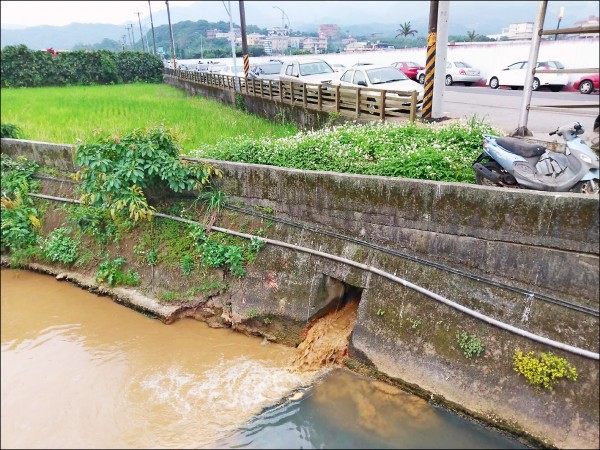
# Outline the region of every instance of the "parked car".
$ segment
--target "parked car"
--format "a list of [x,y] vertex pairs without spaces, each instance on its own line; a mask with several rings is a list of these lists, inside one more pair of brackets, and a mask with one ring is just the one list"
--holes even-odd
[[[488,77],[487,83],[492,89],[496,89],[501,86],[508,86],[512,89],[524,88],[528,62],[526,61],[519,61],[508,66],[499,71],[497,71]],[[566,74],[554,73],[544,73],[544,70],[551,69],[565,69],[564,65],[558,61],[539,61],[536,66],[536,70],[532,84],[532,89],[536,91],[545,86],[549,87],[554,92],[558,92],[568,83],[568,77]]]
[[596,90],[600,89],[599,84],[599,74],[598,73],[594,74],[588,74],[584,75],[573,84],[574,88],[579,90],[583,94],[589,94]]
[[399,62],[395,62],[391,64],[391,65],[399,70],[407,76],[407,77],[416,81],[417,80],[418,72],[425,69],[425,67],[415,62],[409,61],[405,62],[401,61]]
[[244,69],[242,64],[236,66],[237,72],[234,70],[234,66],[232,64],[224,65],[218,64],[214,64],[210,68],[209,72],[227,76],[237,76],[243,78],[245,77]]
[[333,63],[335,64],[331,64],[331,65],[335,72],[340,72],[345,70],[346,68],[347,67],[343,64],[337,63]]
[[277,60],[273,60],[266,63],[260,63],[253,66],[250,69],[248,77],[252,78],[268,80],[279,80],[282,66],[284,62]]
[[[375,90],[382,90],[413,91],[417,91],[417,108],[422,104],[424,94],[424,90],[422,86],[409,78],[393,66],[370,65],[365,66],[351,67],[342,74],[339,81],[340,86],[366,87]],[[410,106],[410,102],[405,102],[402,106]]]
[[337,78],[334,70],[327,62],[321,59],[312,58],[308,59],[294,60],[283,63],[281,69],[280,76],[280,80],[285,81],[299,81],[307,83],[321,84],[324,83],[328,84]]
[[[450,61],[446,63],[445,82],[445,86],[450,86],[457,82],[463,83],[466,86],[470,86],[474,83],[482,79],[480,70],[462,61]],[[425,68],[419,70],[417,75],[419,83],[424,84],[425,78]]]
[[205,61],[199,60],[197,64],[196,63],[195,71],[202,72],[214,72],[214,69],[213,69],[215,65],[218,65],[218,63],[213,61]]

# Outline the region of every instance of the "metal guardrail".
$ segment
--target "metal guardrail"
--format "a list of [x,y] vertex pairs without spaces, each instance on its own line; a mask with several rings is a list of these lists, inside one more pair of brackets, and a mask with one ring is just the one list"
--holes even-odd
[[291,81],[271,80],[266,80],[175,69],[165,68],[164,73],[185,80],[204,85],[276,102],[318,111],[337,114],[351,118],[383,121],[387,120],[408,119],[413,122],[417,119],[417,91],[377,90],[361,87],[349,87],[327,84],[315,84]]
[[[557,29],[553,30],[541,30],[540,36],[549,35],[560,35],[575,34],[596,33],[600,33],[600,27],[579,27],[577,28],[566,28],[561,30]],[[579,104],[575,105],[529,105],[529,110],[542,110],[556,112],[564,112],[564,109],[585,108],[598,108],[598,104],[582,105]],[[534,75],[537,73],[560,73],[565,74],[572,73],[578,73],[585,74],[600,73],[600,68],[562,69],[544,69],[534,68],[533,71]]]

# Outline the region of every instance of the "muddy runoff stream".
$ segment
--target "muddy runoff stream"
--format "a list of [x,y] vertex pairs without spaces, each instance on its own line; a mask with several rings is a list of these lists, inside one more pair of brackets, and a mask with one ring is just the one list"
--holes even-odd
[[353,300],[312,324],[298,350],[224,329],[212,329],[203,323],[187,318],[168,325],[52,277],[22,270],[2,269],[1,280],[1,448],[409,448],[413,447],[500,448],[525,448],[513,439],[428,404],[423,400],[380,382],[360,377],[339,366],[347,351],[348,338],[356,317],[358,302]]

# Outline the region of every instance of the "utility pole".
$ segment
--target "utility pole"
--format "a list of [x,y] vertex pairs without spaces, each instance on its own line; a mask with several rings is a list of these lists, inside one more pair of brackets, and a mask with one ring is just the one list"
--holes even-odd
[[139,10],[137,13],[139,26],[140,30],[141,41],[142,51],[145,52],[145,46],[143,34],[141,23],[140,14]]
[[167,9],[168,18],[169,26],[171,41],[171,48],[173,64],[173,69],[176,69],[176,59],[174,41],[173,31],[171,23],[170,15],[169,4],[168,0],[165,0],[165,2]]
[[431,118],[432,112],[435,68],[437,31],[438,7],[438,0],[430,0],[430,9],[428,35],[427,49],[426,54],[426,63],[424,89],[424,96],[422,110],[422,118],[426,120]]
[[[228,4],[226,6],[224,0],[222,0],[225,8],[228,14],[230,23],[230,33],[231,45],[233,61],[234,77],[237,77],[237,65],[236,61],[235,40],[235,35],[233,26],[231,6],[231,2],[228,0]],[[234,87],[236,91],[238,90],[237,83],[234,83]]]
[[442,119],[443,115],[443,105],[446,83],[445,85],[447,53],[448,29],[449,10],[450,0],[440,0],[438,8],[437,35],[436,40],[437,46],[435,65],[434,85],[432,107],[432,119]]
[[247,78],[249,73],[249,60],[247,40],[245,13],[244,3],[243,0],[239,0],[240,18],[242,45],[243,60],[244,70],[245,77]]
[[156,57],[156,47],[155,34],[153,24],[152,14],[151,9],[150,0],[148,0],[149,9],[151,22],[152,35],[153,39],[153,52]]
[[126,35],[122,35],[122,51],[125,51],[126,45]]
[[129,26],[126,27],[127,32],[127,36],[129,40],[129,45],[132,49],[133,48],[132,46],[132,42],[130,32]]
[[131,23],[129,24],[131,31],[133,43],[133,48],[134,52],[136,50],[135,41],[135,37],[134,33],[133,24]]

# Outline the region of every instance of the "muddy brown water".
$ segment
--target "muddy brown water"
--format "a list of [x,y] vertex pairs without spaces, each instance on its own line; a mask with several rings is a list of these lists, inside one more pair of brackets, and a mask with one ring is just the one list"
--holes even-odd
[[[337,448],[396,447],[399,439],[404,441],[407,425],[422,437],[437,430],[444,435],[448,421],[423,400],[382,383],[358,377],[347,370],[332,369],[346,353],[347,340],[356,316],[357,302],[352,302],[313,324],[299,350],[271,343],[226,329],[212,329],[202,322],[186,319],[168,325],[50,276],[20,270],[2,269],[1,277],[1,448],[230,448]],[[461,420],[452,430],[474,448],[484,448],[492,435],[493,447],[514,448],[520,446],[485,429],[485,439],[480,440],[481,430],[469,433],[470,422]],[[323,441],[319,433],[328,422],[326,434],[336,437]],[[306,423],[319,414],[320,418],[305,431]],[[282,424],[285,429],[272,428],[273,423]],[[416,446],[429,447],[426,440]],[[445,412],[454,421],[459,419]]]

